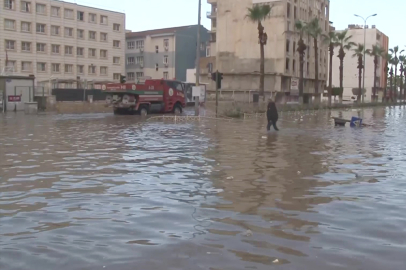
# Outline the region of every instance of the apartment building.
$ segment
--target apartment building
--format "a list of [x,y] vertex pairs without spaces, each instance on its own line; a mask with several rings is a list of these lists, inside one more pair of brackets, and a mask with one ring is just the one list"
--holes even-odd
[[[196,51],[198,25],[186,26],[162,29],[151,30],[140,32],[131,32],[126,34],[126,77],[129,82],[142,80],[145,78],[162,79],[174,79],[186,81],[186,70],[195,67],[196,63]],[[209,38],[208,30],[201,25],[200,30],[201,41],[199,45],[201,57],[206,56],[206,45]]]
[[[307,23],[317,16],[324,35],[329,32],[329,0],[323,0],[220,0],[208,0],[212,10],[206,15],[211,20],[210,43],[210,58],[213,62],[202,68],[201,78],[208,78],[207,74],[210,68],[219,69],[225,76],[221,87],[226,90],[240,91],[259,90],[260,47],[259,46],[257,25],[246,18],[247,10],[255,4],[270,4],[272,8],[271,16],[262,23],[268,36],[268,41],[265,47],[265,92],[283,92],[298,95],[297,82],[299,78],[299,55],[296,50],[299,39],[294,27],[296,19]],[[304,92],[310,94],[314,93],[315,72],[314,41],[306,35],[304,41],[308,48],[306,53],[304,66],[305,86]],[[322,42],[319,38],[319,88],[321,93],[326,83],[328,72],[328,46]],[[212,82],[209,87],[214,88]]]
[[[357,65],[358,67],[358,59],[353,56],[353,52],[347,52],[344,59],[343,82],[344,91],[343,94],[344,97],[351,97],[353,94],[352,89],[358,89],[359,77]],[[365,47],[372,50],[372,45],[378,45],[386,51],[389,49],[389,37],[377,29],[375,25],[371,27],[367,26],[365,30]],[[368,56],[367,54],[365,61],[365,101],[371,101],[373,92],[372,89],[374,85],[374,57]],[[364,44],[364,26],[351,24],[346,30],[348,31],[348,36],[352,36],[351,41],[357,44]],[[378,68],[377,73],[378,78],[376,87],[383,89],[386,84],[387,73],[385,72],[386,60],[382,57],[378,59]],[[340,87],[340,82],[339,71],[340,61],[336,57],[333,60],[333,75],[332,80],[334,87]],[[378,91],[377,94],[380,101],[384,91]],[[339,48],[335,48],[335,56],[337,56],[339,52]],[[341,32],[345,30],[335,31],[337,32]]]
[[125,71],[124,61],[125,51],[123,47],[125,43],[125,14],[80,5],[61,1],[45,0],[3,0],[2,7],[0,11],[0,69],[3,74],[27,76],[32,74],[36,77],[36,86],[44,86],[48,88],[52,82],[59,82],[59,86],[69,88],[78,86],[85,81],[91,82],[104,81],[118,81],[120,77]]

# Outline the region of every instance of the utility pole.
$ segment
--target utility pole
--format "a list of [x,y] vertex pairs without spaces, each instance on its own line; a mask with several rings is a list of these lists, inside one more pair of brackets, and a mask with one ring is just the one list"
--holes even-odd
[[218,93],[219,87],[217,86],[219,86],[218,82],[220,78],[219,77],[219,73],[217,69],[216,74],[216,119],[218,116]]
[[[200,38],[201,18],[201,0],[199,0],[198,3],[199,4],[198,9],[198,24],[197,35],[196,54],[196,86],[199,86],[200,78],[200,42],[201,38]],[[196,96],[195,99],[195,115],[198,116],[199,114],[199,96]]]

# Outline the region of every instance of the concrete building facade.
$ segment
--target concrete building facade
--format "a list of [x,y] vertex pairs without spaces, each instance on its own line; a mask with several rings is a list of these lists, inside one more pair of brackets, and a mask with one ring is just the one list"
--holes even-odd
[[[358,88],[358,59],[353,56],[353,51],[348,51],[344,59],[343,84],[344,89],[343,98],[348,98],[353,95],[352,88]],[[389,38],[374,26],[370,28],[367,25],[366,34],[366,49],[372,50],[372,45],[378,45],[386,51],[389,49]],[[373,92],[372,89],[374,85],[374,57],[366,55],[365,64],[365,101],[371,101]],[[348,36],[352,36],[351,41],[357,44],[364,44],[364,30],[363,26],[355,25],[351,25],[346,29],[348,32]],[[385,69],[386,61],[382,56],[378,61],[378,67],[377,74],[378,80],[376,87],[385,88],[387,75]],[[339,48],[335,48],[335,56],[333,60],[333,75],[332,79],[334,87],[340,87],[340,80],[339,71],[340,61],[336,57],[339,52]],[[377,93],[380,100],[381,100],[383,93],[382,91]],[[335,32],[342,32],[343,30]]]
[[[300,20],[304,22],[308,22],[317,17],[324,34],[329,32],[329,14],[330,10],[329,0],[207,0],[212,6],[212,10],[206,16],[211,19],[210,44],[209,54],[211,59],[215,59],[215,61],[202,70],[202,78],[208,78],[209,67],[221,71],[224,75],[222,89],[227,90],[240,91],[255,90],[259,88],[260,49],[258,41],[258,34],[257,25],[246,18],[247,10],[255,4],[270,4],[272,8],[271,17],[262,22],[268,37],[268,42],[265,48],[265,92],[281,92],[290,93],[292,89],[292,81],[298,82],[299,76],[299,55],[296,51],[299,37],[294,28],[295,21]],[[306,35],[303,40],[308,47],[305,57],[304,71],[305,85],[304,93],[314,94],[315,62],[314,41]],[[328,46],[322,42],[320,37],[319,42],[319,94],[323,90],[327,80],[328,60]],[[210,83],[210,87],[214,87],[214,83]]]
[[48,88],[51,83],[64,81],[61,87],[76,87],[84,81],[118,81],[121,74],[125,72],[124,60],[125,52],[123,47],[125,43],[125,14],[80,5],[61,1],[47,0],[2,0],[0,12],[0,69],[3,74],[25,76],[34,75],[36,79],[36,85]]
[[[126,34],[126,67],[126,77],[129,82],[141,80],[145,78],[162,79],[174,79],[186,81],[186,70],[196,66],[196,50],[198,25],[187,26],[152,30],[140,32],[130,32]],[[204,57],[206,53],[206,44],[209,38],[208,30],[202,26],[200,28],[201,41],[200,48],[201,57]]]

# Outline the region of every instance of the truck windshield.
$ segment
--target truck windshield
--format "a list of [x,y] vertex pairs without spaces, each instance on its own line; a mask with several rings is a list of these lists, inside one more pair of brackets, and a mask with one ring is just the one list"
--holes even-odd
[[184,90],[183,88],[183,84],[181,82],[173,81],[165,81],[165,82],[169,88],[171,88],[175,89],[179,91],[183,91]]

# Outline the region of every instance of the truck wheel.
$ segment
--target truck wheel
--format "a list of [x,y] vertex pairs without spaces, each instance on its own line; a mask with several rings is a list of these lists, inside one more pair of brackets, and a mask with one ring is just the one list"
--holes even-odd
[[180,115],[182,112],[182,107],[178,105],[175,105],[174,110],[173,108],[173,113],[176,115]]
[[141,116],[147,116],[148,114],[148,108],[144,106],[142,106],[139,111]]

